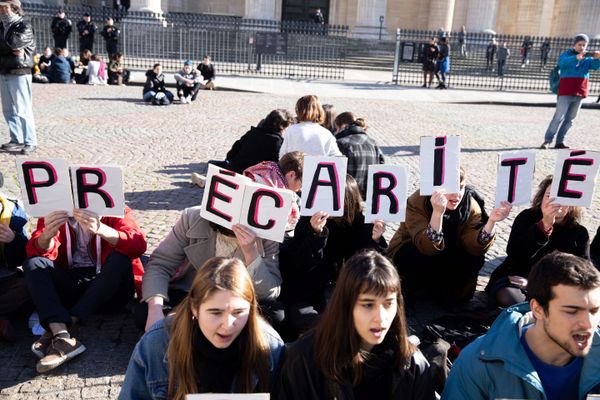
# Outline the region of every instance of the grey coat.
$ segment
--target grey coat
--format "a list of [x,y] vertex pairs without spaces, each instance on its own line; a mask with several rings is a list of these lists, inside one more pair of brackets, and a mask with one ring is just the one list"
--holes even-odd
[[[185,291],[189,291],[197,269],[209,259],[215,256],[215,249],[217,233],[210,227],[209,222],[200,216],[200,206],[185,209],[170,233],[151,254],[149,262],[145,269],[142,285],[142,302],[154,296],[159,296],[168,300],[168,287]],[[248,271],[253,281],[256,294],[259,300],[268,300],[275,299],[280,295],[281,277],[278,260],[279,246],[277,242],[257,238],[257,248],[260,256],[247,266]],[[238,246],[234,256],[244,261],[243,255]]]

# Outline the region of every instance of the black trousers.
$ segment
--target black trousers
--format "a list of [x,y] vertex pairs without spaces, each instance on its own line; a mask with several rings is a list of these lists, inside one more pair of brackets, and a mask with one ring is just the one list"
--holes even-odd
[[485,257],[481,255],[472,255],[462,248],[448,247],[443,251],[433,256],[424,255],[411,243],[407,243],[398,250],[393,260],[402,278],[402,284],[403,290],[408,296],[421,297],[435,300],[443,304],[448,304],[464,302],[472,298],[476,288],[478,274],[485,261]]
[[88,50],[90,50],[93,54],[93,51],[94,37],[89,35],[84,37],[80,37],[80,45],[79,47],[80,53],[87,49]]
[[39,316],[41,325],[48,331],[48,323],[63,323],[67,325],[71,324],[71,316],[75,316],[82,322],[94,313],[100,310],[109,312],[116,311],[124,306],[133,298],[134,290],[134,283],[131,259],[123,254],[113,251],[102,266],[100,273],[96,274],[95,267],[83,268],[61,268],[45,257],[33,257],[24,262],[23,267],[28,288]]
[[181,100],[182,97],[187,97],[188,95],[192,97],[192,100],[195,100],[199,90],[200,90],[201,84],[199,83],[195,83],[194,86],[181,85],[177,84],[177,90],[178,96]]

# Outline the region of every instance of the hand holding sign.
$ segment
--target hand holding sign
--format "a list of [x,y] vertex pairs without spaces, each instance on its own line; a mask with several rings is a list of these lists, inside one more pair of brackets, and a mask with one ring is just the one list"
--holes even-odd
[[259,255],[258,251],[256,247],[256,240],[257,236],[252,230],[240,224],[232,224],[232,230],[237,238],[241,250],[244,255],[245,261],[247,265],[254,261]]
[[500,207],[497,207],[492,210],[489,216],[489,221],[491,221],[495,223],[498,222],[502,221],[507,218],[512,208],[512,204],[506,201],[502,201]]
[[44,217],[44,228],[41,234],[38,238],[38,246],[42,249],[48,249],[50,246],[51,240],[55,237],[59,230],[61,226],[65,224],[68,220],[68,213],[65,211],[53,211]]
[[430,201],[433,208],[434,215],[435,213],[442,215],[444,214],[448,204],[448,201],[446,195],[446,191],[443,189],[439,189],[432,194]]
[[545,229],[548,230],[553,226],[556,221],[561,221],[568,212],[570,208],[569,206],[565,206],[556,203],[556,199],[549,196],[550,188],[548,188],[542,200],[541,209],[543,215],[542,220]]
[[373,222],[372,237],[373,241],[378,242],[381,238],[386,228],[385,222],[382,220],[375,220]]
[[100,217],[96,214],[90,211],[82,209],[74,209],[73,214],[74,214],[74,218],[84,230],[93,235],[97,234],[100,229],[101,225]]
[[323,211],[319,211],[312,215],[312,216],[310,220],[310,223],[313,230],[316,234],[321,235],[326,224],[328,217],[329,219],[329,215],[327,212]]

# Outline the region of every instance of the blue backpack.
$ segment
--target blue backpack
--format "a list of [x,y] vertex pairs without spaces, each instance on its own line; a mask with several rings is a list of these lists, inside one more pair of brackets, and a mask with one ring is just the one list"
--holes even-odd
[[558,93],[560,78],[560,69],[558,63],[551,71],[548,78],[549,80],[549,84],[551,92],[555,94],[559,94]]

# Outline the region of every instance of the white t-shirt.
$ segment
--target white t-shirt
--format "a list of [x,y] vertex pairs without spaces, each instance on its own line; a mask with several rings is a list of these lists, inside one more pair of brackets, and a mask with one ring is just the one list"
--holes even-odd
[[283,134],[284,139],[279,154],[280,159],[286,153],[294,151],[301,151],[309,155],[343,156],[337,145],[336,140],[329,130],[314,122],[302,122],[289,126]]

